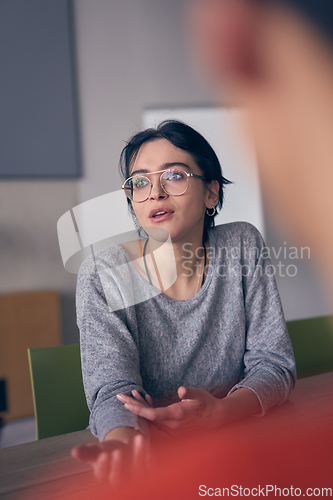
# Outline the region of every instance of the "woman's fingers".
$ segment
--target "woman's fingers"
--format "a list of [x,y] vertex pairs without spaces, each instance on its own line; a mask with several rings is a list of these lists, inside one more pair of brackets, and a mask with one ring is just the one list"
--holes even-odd
[[146,406],[135,404],[129,402],[124,404],[124,407],[133,413],[137,415],[152,421],[163,419],[163,415],[165,414],[165,408],[156,408],[156,409]]
[[98,443],[89,443],[85,445],[75,446],[71,451],[71,455],[76,459],[80,461],[92,463],[96,461],[99,457],[101,453],[105,452],[110,453],[115,449],[120,448],[124,448],[126,445],[120,441],[116,440],[104,442]]
[[111,457],[111,465],[108,477],[109,484],[113,487],[116,488],[120,487],[125,481],[128,474],[128,457],[124,450],[117,449],[112,452]]
[[181,403],[177,403],[170,405],[166,407],[152,408],[147,406],[143,406],[135,403],[125,403],[125,408],[135,414],[152,421],[177,420],[182,419],[184,415],[184,411]]
[[132,468],[133,476],[138,478],[142,476],[147,470],[149,463],[149,445],[147,439],[141,434],[139,434],[134,437],[133,441],[132,464]]
[[187,400],[200,401],[204,400],[207,395],[211,396],[207,393],[208,392],[198,388],[191,388],[183,386],[178,387],[178,394],[179,398],[183,400],[183,399]]
[[132,393],[133,398],[141,403],[142,403],[146,405],[146,401],[145,400],[137,390],[133,390]]
[[133,399],[133,398],[122,393],[118,394],[117,393],[116,397],[119,401],[123,403],[132,401]]
[[71,455],[76,459],[80,461],[87,462],[94,462],[99,456],[101,452],[101,449],[99,443],[90,443],[86,445],[82,445],[74,447],[71,451]]
[[112,457],[110,471],[108,478],[110,485],[116,488],[122,485],[125,481],[134,480],[142,476],[148,470],[149,464],[149,444],[147,439],[140,433],[135,436],[131,444],[124,450],[116,450],[112,452]]
[[126,403],[125,402],[124,407],[133,413],[137,415],[152,421],[156,419],[156,409],[149,407],[148,405],[144,406],[140,404],[130,402],[132,403]]
[[133,397],[121,393],[116,396],[118,400],[122,402],[123,404],[127,403],[128,404],[137,404],[145,406],[152,406],[152,401],[150,397],[149,396],[151,403],[150,405],[149,402],[144,399],[138,391],[135,390],[131,392]]
[[187,398],[188,400],[187,391],[188,393],[188,388],[184,386],[181,386],[179,387],[177,392],[180,399],[182,399]]
[[152,408],[134,403],[127,403],[124,405],[129,411],[150,421],[158,428],[167,432],[176,433],[182,430],[190,429],[202,424],[197,422],[204,416],[204,405],[195,400],[187,399],[177,403],[175,403],[166,407]]
[[93,464],[94,475],[98,481],[103,482],[101,481],[106,481],[109,475],[110,471],[110,466],[111,458],[110,453],[106,452],[102,452]]
[[147,395],[146,393],[145,398],[146,401],[150,407],[153,407],[153,402],[151,397],[148,393]]

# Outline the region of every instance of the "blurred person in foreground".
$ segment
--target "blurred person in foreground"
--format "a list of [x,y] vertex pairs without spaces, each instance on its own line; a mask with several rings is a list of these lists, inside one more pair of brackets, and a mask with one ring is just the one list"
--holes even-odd
[[189,14],[195,56],[216,88],[218,97],[231,104],[242,106],[248,111],[246,127],[255,144],[263,191],[275,216],[290,232],[292,236],[310,243],[317,260],[325,274],[331,274],[333,267],[333,235],[332,231],[333,199],[331,192],[333,180],[333,1],[328,0],[193,0]]

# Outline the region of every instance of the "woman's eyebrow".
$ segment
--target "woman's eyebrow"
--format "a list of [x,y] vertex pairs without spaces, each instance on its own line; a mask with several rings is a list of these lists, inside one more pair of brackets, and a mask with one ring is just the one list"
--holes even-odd
[[[175,166],[180,166],[185,168],[191,171],[191,169],[187,164],[180,162],[169,162],[162,164],[156,171],[164,170]],[[131,177],[137,174],[144,173],[148,173],[150,172],[146,169],[137,169],[131,173]]]

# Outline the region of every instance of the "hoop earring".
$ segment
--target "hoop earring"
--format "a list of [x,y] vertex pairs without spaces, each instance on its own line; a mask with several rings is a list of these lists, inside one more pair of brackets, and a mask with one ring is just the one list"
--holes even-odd
[[206,213],[209,217],[213,217],[216,213],[216,208],[213,204],[211,207],[212,207],[213,211],[212,213],[208,211],[211,210],[207,208],[205,212],[206,212]]

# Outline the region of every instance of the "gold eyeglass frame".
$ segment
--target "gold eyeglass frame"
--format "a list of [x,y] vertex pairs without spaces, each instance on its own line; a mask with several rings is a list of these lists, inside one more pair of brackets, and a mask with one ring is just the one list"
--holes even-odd
[[[151,193],[153,186],[153,182],[152,184],[151,180],[146,176],[154,174],[161,173],[159,180],[162,188],[165,193],[170,196],[180,196],[184,194],[187,190],[189,185],[189,177],[198,178],[204,180],[206,179],[204,177],[196,174],[190,173],[185,170],[181,168],[176,168],[172,167],[167,169],[151,172],[143,173],[141,174],[139,173],[126,179],[124,183],[121,187],[125,192],[126,196],[130,199],[131,202],[137,203],[141,203],[147,200]],[[187,187],[183,193],[175,195],[169,194],[165,189],[162,184],[162,175],[171,170],[177,170],[185,173],[187,177]],[[125,184],[131,179],[133,179],[140,176],[141,177],[146,177],[150,184],[150,189],[149,193],[145,199],[140,201],[135,201],[129,197],[125,189]]]

